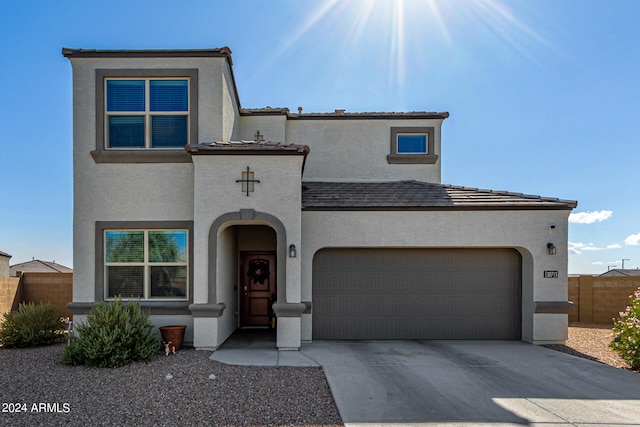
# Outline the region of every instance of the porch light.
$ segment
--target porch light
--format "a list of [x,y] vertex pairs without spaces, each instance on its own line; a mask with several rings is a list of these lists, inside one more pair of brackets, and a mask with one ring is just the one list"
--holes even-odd
[[547,243],[548,254],[551,255],[556,255],[556,248],[554,244],[552,243]]
[[289,247],[289,257],[294,258],[296,257],[297,253],[296,246],[293,244],[292,243]]

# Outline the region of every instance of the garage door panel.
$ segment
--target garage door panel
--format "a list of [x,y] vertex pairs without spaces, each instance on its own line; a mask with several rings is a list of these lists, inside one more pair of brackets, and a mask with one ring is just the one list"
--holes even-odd
[[510,249],[327,249],[316,253],[313,266],[313,339],[333,338],[338,339],[519,339],[521,311],[521,258],[517,251]]

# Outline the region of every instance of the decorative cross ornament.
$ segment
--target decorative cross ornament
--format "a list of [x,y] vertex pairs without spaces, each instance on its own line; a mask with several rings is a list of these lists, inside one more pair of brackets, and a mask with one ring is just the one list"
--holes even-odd
[[247,165],[246,171],[242,171],[242,179],[236,180],[237,183],[242,183],[242,192],[246,192],[246,196],[249,196],[249,192],[254,192],[254,183],[260,183],[260,181],[254,178],[254,172],[249,170],[251,169]]

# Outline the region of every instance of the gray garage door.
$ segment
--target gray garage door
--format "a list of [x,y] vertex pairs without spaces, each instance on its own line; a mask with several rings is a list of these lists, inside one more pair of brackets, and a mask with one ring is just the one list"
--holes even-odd
[[312,321],[313,339],[521,339],[521,255],[514,249],[358,249],[322,249],[314,256],[313,269]]

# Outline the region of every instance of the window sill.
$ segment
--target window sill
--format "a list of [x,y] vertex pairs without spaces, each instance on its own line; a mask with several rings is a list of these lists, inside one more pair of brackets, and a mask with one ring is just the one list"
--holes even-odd
[[96,163],[192,163],[191,156],[187,153],[181,150],[177,151],[134,150],[98,150],[90,152]]
[[387,162],[390,164],[435,164],[439,157],[438,155],[426,154],[388,154],[387,157]]

